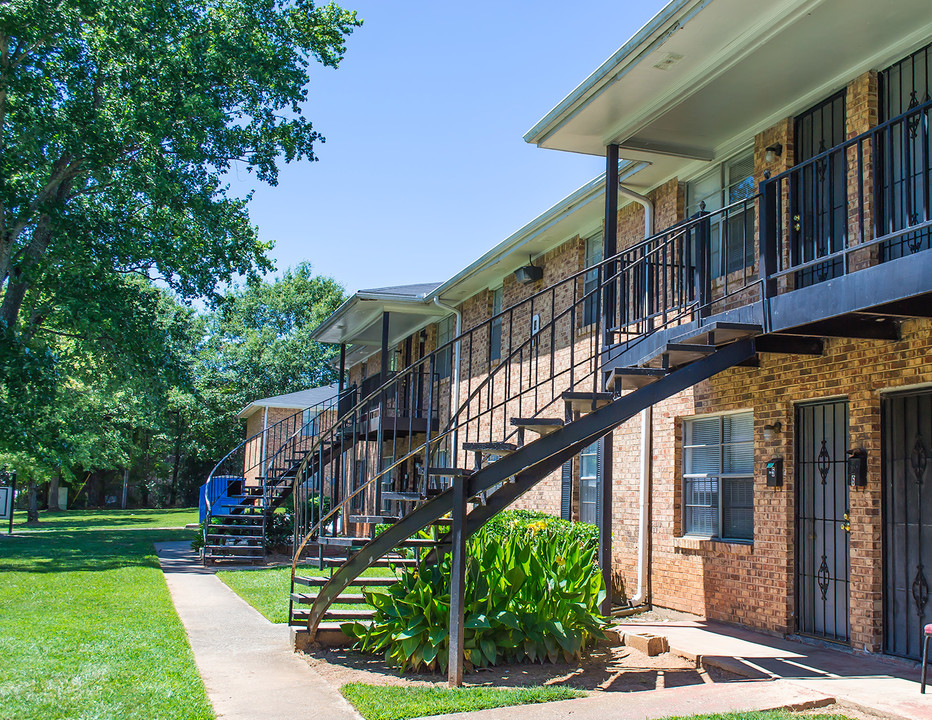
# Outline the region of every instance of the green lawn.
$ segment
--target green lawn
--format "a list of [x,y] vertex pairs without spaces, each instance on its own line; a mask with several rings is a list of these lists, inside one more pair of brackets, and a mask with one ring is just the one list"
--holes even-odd
[[568,699],[587,696],[586,692],[571,688],[556,686],[538,686],[514,688],[473,687],[453,688],[418,686],[405,687],[372,685],[361,683],[351,683],[341,687],[341,692],[366,720],[404,720],[425,716]]
[[[197,524],[199,521],[197,508],[172,508],[174,509],[96,510],[72,510],[54,513],[41,513],[39,529],[75,529],[109,527],[132,528],[182,528],[188,524]],[[29,531],[35,529],[26,526],[26,511],[16,511],[14,515],[14,532]],[[6,532],[8,525],[0,524],[0,531]]]
[[45,515],[40,529],[21,531],[11,537],[0,535],[0,688],[0,718],[14,720],[93,719],[208,719],[214,717],[182,626],[176,614],[151,543],[190,539],[192,531],[144,529],[148,527],[180,525],[192,517],[191,511],[92,511]]
[[[217,576],[232,589],[273,623],[286,623],[288,619],[288,611],[290,587],[290,566],[269,568],[236,570],[226,570],[217,572]],[[390,568],[372,568],[364,573],[363,577],[385,577],[393,575]],[[315,568],[305,567],[300,570],[300,574],[305,576],[329,574],[329,570],[319,570]],[[355,608],[368,608],[368,605],[336,603],[332,606],[336,609]],[[309,588],[299,588],[299,591],[309,591]],[[356,587],[350,592],[361,592]]]

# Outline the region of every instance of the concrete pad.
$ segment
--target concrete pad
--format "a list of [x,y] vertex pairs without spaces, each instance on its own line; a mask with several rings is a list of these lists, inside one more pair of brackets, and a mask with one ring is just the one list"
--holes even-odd
[[202,568],[187,542],[157,543],[156,548],[174,604],[185,628],[197,665],[218,718],[225,720],[360,720],[360,716],[342,696],[292,650],[288,626],[272,624],[217,578],[211,569]]
[[673,652],[698,661],[703,667],[716,667],[753,679],[771,679],[835,697],[841,702],[859,706],[890,717],[911,720],[932,720],[932,695],[921,695],[919,689],[919,670],[913,663],[871,654],[844,651],[823,645],[780,638],[725,624],[708,621],[687,622],[624,623],[616,627],[625,632],[665,634]]
[[673,716],[689,716],[697,714],[787,709],[807,709],[827,706],[835,702],[833,697],[783,682],[745,682],[694,685],[667,689],[625,693],[597,692],[586,698],[462,713],[431,716],[431,720],[556,720],[564,718],[603,720],[648,720]]

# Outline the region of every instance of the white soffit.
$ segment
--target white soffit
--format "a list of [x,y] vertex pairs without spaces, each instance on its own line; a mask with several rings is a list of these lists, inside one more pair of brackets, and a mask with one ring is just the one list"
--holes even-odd
[[680,158],[680,162],[715,159],[734,148],[736,142],[750,142],[754,133],[802,110],[845,86],[850,79],[869,69],[881,69],[932,37],[932,4],[927,0],[807,0],[713,0],[687,19],[672,17],[657,37],[632,52],[641,56],[619,58],[612,73],[600,68],[602,79],[595,88],[585,84],[545,118],[525,138],[543,147],[603,156],[607,144],[619,142],[621,156],[628,159]]

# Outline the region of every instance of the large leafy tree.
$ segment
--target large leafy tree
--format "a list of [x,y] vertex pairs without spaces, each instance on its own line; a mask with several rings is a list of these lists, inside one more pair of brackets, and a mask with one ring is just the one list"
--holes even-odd
[[275,185],[280,162],[314,158],[314,144],[323,140],[301,113],[312,62],[335,68],[343,56],[345,39],[359,23],[354,14],[332,4],[318,8],[309,0],[160,0],[148,4],[123,0],[0,0],[0,416],[0,452],[25,454],[51,464],[81,457],[78,444],[113,459],[125,453],[98,434],[82,435],[81,419],[95,417],[129,386],[133,398],[166,397],[163,390],[184,363],[172,330],[161,322],[176,311],[165,306],[167,296],[153,295],[152,280],[182,296],[216,298],[221,288],[237,275],[252,278],[271,267],[242,199],[230,196],[223,177],[234,164]]
[[[331,4],[320,9],[308,0],[161,0],[147,4],[122,0],[0,0],[0,289],[0,321],[9,328],[21,325],[26,333],[64,306],[80,304],[85,296],[54,280],[71,266],[89,262],[111,270],[157,276],[185,296],[211,295],[222,281],[269,266],[242,200],[228,196],[222,179],[233,163],[242,163],[262,181],[275,184],[280,160],[314,159],[314,142],[322,139],[301,114],[311,59],[335,67],[344,54],[344,39],[359,23],[354,14]],[[43,291],[42,302],[27,303],[29,294]]]

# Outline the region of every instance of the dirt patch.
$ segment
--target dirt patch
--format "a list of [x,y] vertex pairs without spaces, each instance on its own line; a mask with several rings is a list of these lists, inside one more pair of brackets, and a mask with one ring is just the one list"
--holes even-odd
[[705,619],[700,616],[663,608],[655,607],[647,611],[625,617],[614,618],[616,622],[625,623],[643,623],[647,624],[668,623],[697,622],[701,622]]
[[[695,663],[670,653],[650,657],[632,648],[624,646],[598,646],[579,663],[525,663],[506,665],[475,671],[464,676],[464,684],[474,686],[512,687],[534,685],[562,685],[592,691],[626,692],[739,680],[739,676],[715,669],[697,669]],[[381,685],[446,685],[446,676],[441,674],[411,673],[401,674],[386,664],[383,658],[341,648],[308,650],[303,655],[309,664],[336,688],[353,681]]]

